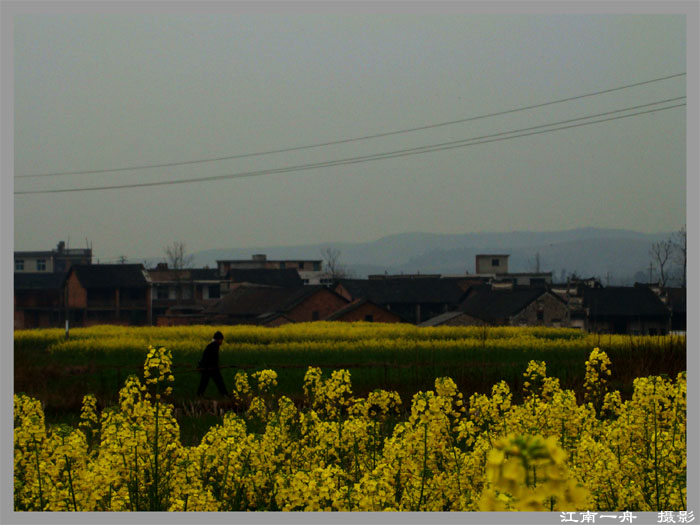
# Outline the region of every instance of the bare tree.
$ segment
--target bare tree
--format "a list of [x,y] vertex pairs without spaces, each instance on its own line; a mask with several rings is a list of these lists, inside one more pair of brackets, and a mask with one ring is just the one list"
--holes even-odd
[[673,243],[669,240],[664,241],[660,241],[651,245],[650,254],[652,256],[652,260],[656,265],[659,271],[659,278],[660,276],[659,284],[662,288],[666,286],[667,275],[666,271],[666,267],[673,252]]
[[321,250],[321,255],[325,269],[325,273],[333,280],[345,278],[349,276],[349,272],[344,264],[340,262],[341,251],[331,247],[327,247]]
[[176,269],[184,269],[191,265],[194,257],[186,254],[186,248],[185,243],[174,241],[173,243],[165,247],[166,261],[169,267]]
[[681,285],[684,289],[686,286],[687,252],[687,237],[686,226],[684,225],[679,231],[672,235],[671,242],[673,246],[674,254],[674,262],[682,267],[682,272]]
[[181,301],[183,293],[183,282],[187,280],[184,275],[184,270],[191,266],[193,259],[193,255],[187,255],[185,243],[174,241],[173,243],[165,247],[166,261],[170,269],[174,270],[173,274],[176,288],[176,298],[178,303]]

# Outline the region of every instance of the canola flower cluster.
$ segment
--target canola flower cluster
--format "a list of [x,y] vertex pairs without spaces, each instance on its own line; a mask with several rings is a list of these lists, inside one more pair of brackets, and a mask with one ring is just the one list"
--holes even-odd
[[490,395],[472,394],[467,401],[450,377],[436,378],[433,390],[417,392],[405,408],[397,392],[378,390],[363,398],[353,396],[350,373],[338,369],[325,376],[321,369],[309,367],[304,378],[304,400],[300,405],[275,392],[277,376],[273,370],[237,374],[233,394],[242,411],[225,413],[222,423],[211,428],[196,447],[182,446],[174,408],[168,401],[173,380],[171,351],[150,346],[142,378],[130,376],[119,393],[119,406],[98,409],[94,396],[85,396],[78,430],[64,425],[47,429],[40,402],[20,393],[14,397],[14,505],[16,511],[234,511],[238,510],[329,511],[578,511],[590,510],[672,511],[686,509],[686,376],[636,378],[632,399],[624,401],[600,379],[608,376],[608,357],[596,347],[587,364],[587,399],[579,405],[572,391],[562,389],[557,378],[547,376],[545,362],[531,361],[523,374],[526,395],[523,403],[514,405],[509,387],[504,381],[494,385]]

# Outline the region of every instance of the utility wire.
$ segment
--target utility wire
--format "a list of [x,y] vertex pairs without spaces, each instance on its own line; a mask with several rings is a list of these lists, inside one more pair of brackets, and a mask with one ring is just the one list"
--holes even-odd
[[[560,125],[650,106],[684,99],[687,97],[676,97],[676,98],[583,117],[504,132],[467,139],[405,149],[376,154],[280,168],[204,177],[189,179],[95,187],[21,191],[13,192],[17,195],[58,193],[147,187],[248,177],[283,173],[366,162],[439,151],[506,140],[567,129],[594,124],[662,111],[685,106],[685,103],[642,111],[634,113],[563,126]],[[554,126],[561,126],[551,129],[539,129]]]
[[613,92],[687,75],[685,72],[590,93],[513,109],[450,121],[364,136],[325,142],[309,145],[293,147],[243,154],[176,162],[142,165],[136,165],[127,167],[92,170],[44,173],[17,175],[15,178],[60,176],[68,175],[96,174],[167,167],[171,167],[252,157],[315,148],[383,137],[423,130],[446,126],[528,110]]

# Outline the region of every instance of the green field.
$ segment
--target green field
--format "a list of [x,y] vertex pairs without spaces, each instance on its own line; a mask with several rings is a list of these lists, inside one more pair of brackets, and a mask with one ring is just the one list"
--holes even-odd
[[[493,384],[505,379],[517,398],[527,364],[531,360],[546,361],[548,375],[558,377],[563,387],[581,394],[586,358],[596,345],[607,353],[612,362],[611,386],[627,396],[631,391],[633,378],[655,374],[674,375],[686,368],[685,338],[675,336],[638,337],[588,334],[571,329],[517,328],[420,328],[410,325],[386,325],[363,323],[309,323],[270,328],[248,326],[143,328],[105,326],[71,330],[69,339],[61,329],[15,331],[15,392],[24,392],[43,401],[48,412],[78,411],[83,395],[93,393],[103,405],[115,402],[118,390],[129,374],[140,375],[148,346],[164,346],[172,351],[175,378],[173,400],[176,405],[193,401],[199,378],[196,366],[203,349],[217,328],[225,333],[226,340],[221,350],[220,364],[227,387],[231,390],[236,370],[251,372],[268,368],[277,371],[279,378],[278,393],[301,400],[303,376],[309,366],[316,366],[328,371],[341,368],[350,370],[355,395],[361,395],[378,388],[397,391],[406,402],[415,392],[432,388],[435,377],[448,376],[453,378],[467,399],[473,392],[488,393]],[[210,383],[206,395],[217,398],[215,386]]]

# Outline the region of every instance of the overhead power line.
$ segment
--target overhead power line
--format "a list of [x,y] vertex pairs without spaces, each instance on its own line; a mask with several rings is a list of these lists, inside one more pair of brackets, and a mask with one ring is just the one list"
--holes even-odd
[[16,178],[95,174],[180,166],[237,159],[316,148],[384,137],[435,128],[504,115],[571,101],[613,92],[684,76],[685,72],[594,92],[527,106],[450,121],[431,124],[410,128],[352,138],[329,141],[308,145],[284,148],[257,152],[175,162],[139,165],[117,168],[109,168],[93,170],[56,172],[17,175]]
[[16,191],[15,195],[59,193],[149,187],[198,182],[221,180],[283,173],[366,162],[439,151],[488,143],[563,130],[667,110],[685,106],[685,103],[650,109],[633,113],[572,124],[570,123],[584,120],[588,120],[613,114],[681,100],[687,97],[676,97],[676,98],[650,103],[562,121],[472,138],[375,154],[279,168],[186,179],[154,182],[92,187],[69,188],[63,189]]

